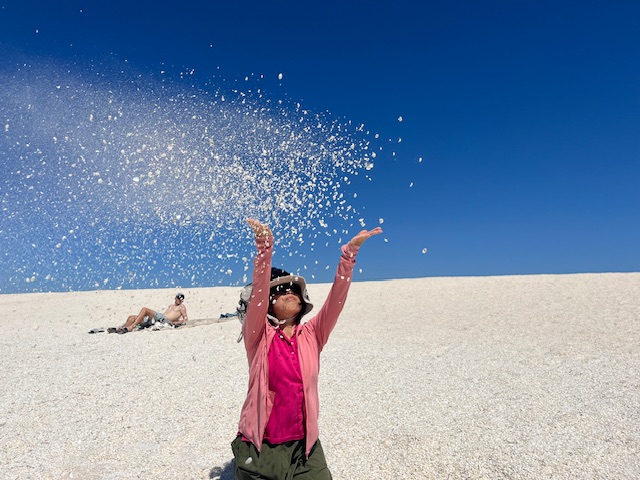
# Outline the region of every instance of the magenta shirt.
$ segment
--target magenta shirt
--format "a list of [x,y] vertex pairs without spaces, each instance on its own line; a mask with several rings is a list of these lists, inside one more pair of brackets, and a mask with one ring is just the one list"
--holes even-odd
[[304,397],[303,384],[300,365],[298,357],[297,334],[298,327],[296,326],[291,339],[287,339],[282,330],[278,329],[272,341],[268,356],[269,368],[269,390],[274,393],[274,401],[271,413],[265,430],[264,439],[273,444],[278,444],[290,441],[304,439]]

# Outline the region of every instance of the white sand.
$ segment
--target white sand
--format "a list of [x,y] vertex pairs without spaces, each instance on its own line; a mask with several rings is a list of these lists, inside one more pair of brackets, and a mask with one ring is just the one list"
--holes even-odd
[[[354,284],[346,308],[322,356],[320,433],[335,479],[640,479],[640,273],[621,274],[557,275],[401,280]],[[160,307],[171,301],[176,290],[146,290],[0,296],[0,362],[0,479],[232,479],[230,447],[246,390],[247,368],[237,320],[169,331],[89,335],[91,327],[116,325],[143,306]],[[183,289],[191,318],[207,318],[234,310],[239,288]],[[310,285],[310,294],[318,307],[328,291],[328,285]]]

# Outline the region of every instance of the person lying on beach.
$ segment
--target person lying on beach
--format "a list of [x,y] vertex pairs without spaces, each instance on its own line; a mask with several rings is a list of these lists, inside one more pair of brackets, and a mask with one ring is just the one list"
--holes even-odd
[[382,233],[381,227],[362,231],[341,248],[341,255],[331,290],[324,304],[317,314],[306,323],[301,323],[302,317],[312,310],[304,277],[285,273],[272,275],[273,235],[269,226],[253,219],[247,219],[254,233],[257,248],[252,279],[253,286],[242,330],[249,367],[249,385],[246,399],[243,406],[236,436],[231,445],[235,460],[235,479],[240,480],[260,479],[265,480],[304,478],[318,480],[332,479],[319,438],[318,425],[319,404],[318,389],[319,355],[336,323],[346,300],[358,251],[367,238]]
[[138,315],[130,315],[124,325],[120,327],[114,327],[107,329],[107,333],[127,333],[132,331],[136,326],[146,322],[168,324],[172,326],[177,326],[182,325],[188,322],[187,309],[183,302],[185,297],[182,293],[178,293],[174,299],[174,303],[169,305],[163,313],[158,312],[146,307],[142,308]]

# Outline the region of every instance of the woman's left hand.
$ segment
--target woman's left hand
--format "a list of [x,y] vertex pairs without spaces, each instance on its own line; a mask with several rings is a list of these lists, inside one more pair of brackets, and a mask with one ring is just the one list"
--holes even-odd
[[360,246],[368,239],[372,236],[377,235],[382,233],[381,227],[377,227],[373,229],[368,231],[367,230],[363,230],[355,236],[350,240],[349,244],[356,246]]

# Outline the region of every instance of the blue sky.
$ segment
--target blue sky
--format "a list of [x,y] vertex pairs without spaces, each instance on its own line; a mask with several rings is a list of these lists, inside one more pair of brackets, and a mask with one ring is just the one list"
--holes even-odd
[[[96,240],[96,230],[52,261],[46,251],[59,241],[54,233],[42,246],[33,242],[32,233],[45,238],[47,227],[34,225],[59,211],[18,221],[15,212],[24,206],[28,190],[14,194],[20,165],[13,115],[20,110],[15,93],[31,81],[24,67],[41,73],[30,90],[45,89],[47,67],[63,78],[118,75],[123,64],[127,75],[155,93],[157,78],[171,76],[169,97],[195,85],[204,91],[260,88],[271,100],[285,99],[285,117],[294,119],[294,105],[350,126],[364,124],[373,149],[382,146],[371,171],[361,171],[344,190],[368,228],[383,220],[384,235],[369,242],[359,260],[357,280],[437,276],[640,271],[640,161],[640,5],[636,2],[526,2],[518,1],[458,2],[243,2],[101,2],[0,2],[0,49],[4,50],[3,74],[15,80],[14,91],[0,85],[0,102],[14,102],[3,120],[10,127],[0,151],[5,168],[0,264],[0,292],[233,284],[242,282],[241,259],[224,274],[217,267],[191,268],[188,276],[175,276],[176,257],[180,264],[223,261],[204,252],[214,247],[196,239],[207,227],[169,235],[167,244],[153,244],[139,227],[127,240],[146,245],[135,259],[140,264],[156,259],[155,270],[133,278],[127,262],[133,255],[110,246],[109,254],[86,258]],[[336,261],[336,243],[349,235],[337,233],[321,248],[319,244],[298,259],[283,246],[275,261],[316,281],[329,281]],[[224,249],[243,249],[251,240],[236,226]],[[21,132],[21,146],[31,136],[52,134],[32,125]],[[179,238],[189,238],[188,252],[173,256]],[[38,184],[36,190],[65,189],[64,178],[52,184]],[[127,236],[126,222],[101,235]],[[151,236],[161,235],[164,219],[151,221]],[[120,108],[145,110],[144,96]],[[89,90],[92,108],[100,110],[100,98]],[[337,223],[336,228],[355,233],[356,226]],[[187,125],[187,133],[200,129],[197,118]],[[117,223],[126,202],[108,220]],[[89,272],[72,281],[74,269]],[[83,229],[71,226],[69,238]],[[178,72],[190,72],[186,84]],[[146,121],[155,122],[152,108]],[[74,127],[80,143],[83,131]],[[119,136],[111,135],[116,150]],[[29,162],[39,162],[31,151]],[[283,229],[290,222],[282,216]]]

